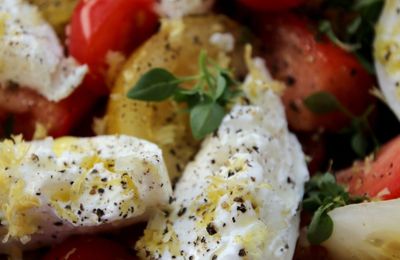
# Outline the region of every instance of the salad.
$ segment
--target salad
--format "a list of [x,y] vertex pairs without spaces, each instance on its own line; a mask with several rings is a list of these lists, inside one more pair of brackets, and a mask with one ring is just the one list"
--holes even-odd
[[400,216],[400,186],[397,182],[400,174],[400,55],[400,1],[394,0],[54,0],[0,0],[0,259],[213,259],[400,259],[400,226],[396,223]]

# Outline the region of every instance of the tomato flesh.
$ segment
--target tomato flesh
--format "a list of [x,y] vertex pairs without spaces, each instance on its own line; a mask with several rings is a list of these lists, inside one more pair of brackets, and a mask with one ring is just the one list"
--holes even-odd
[[279,14],[261,18],[261,24],[259,33],[265,47],[265,56],[268,67],[275,78],[286,83],[287,87],[283,95],[283,100],[290,127],[294,130],[301,131],[315,131],[321,128],[335,132],[349,124],[349,118],[342,113],[336,112],[321,115],[311,112],[304,104],[304,99],[313,94],[322,91],[331,93],[350,111],[356,115],[361,115],[374,100],[368,92],[374,83],[373,79],[352,54],[341,49],[325,38],[318,40],[314,31],[310,29],[312,25],[307,19],[288,14]]
[[358,162],[351,168],[338,173],[337,178],[339,182],[348,186],[350,194],[361,195],[366,195],[372,198],[377,198],[385,200],[399,198],[400,196],[400,136],[399,136],[384,146],[382,148],[376,155],[376,159],[372,161]]
[[157,27],[158,19],[153,10],[154,0],[95,0],[89,1],[81,0],[74,11],[71,21],[68,36],[68,45],[70,54],[81,63],[89,65],[90,71],[86,77],[83,85],[91,89],[94,93],[107,94],[109,90],[105,82],[107,67],[106,56],[109,51],[117,51],[127,55],[136,47],[151,35]]
[[84,88],[80,87],[69,97],[57,103],[49,101],[44,97],[29,89],[25,88],[12,89],[0,87],[0,109],[2,116],[0,114],[0,122],[4,124],[8,117],[12,117],[12,132],[18,134],[23,134],[26,139],[31,139],[35,130],[36,124],[40,123],[47,129],[48,135],[56,137],[68,134],[73,127],[89,112],[96,101],[96,95]]

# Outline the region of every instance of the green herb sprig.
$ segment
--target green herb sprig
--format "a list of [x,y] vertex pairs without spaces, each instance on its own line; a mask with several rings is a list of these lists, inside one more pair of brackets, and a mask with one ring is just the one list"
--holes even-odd
[[334,10],[342,13],[351,14],[352,18],[347,23],[342,24],[343,21],[339,21],[329,20],[324,17],[320,18],[319,30],[321,33],[326,34],[331,41],[340,47],[355,54],[360,62],[368,72],[375,74],[374,70],[372,52],[372,45],[375,33],[375,24],[378,19],[383,7],[384,0],[324,0],[322,3],[322,9],[325,10],[330,11]]
[[[228,69],[220,67],[217,63],[207,58],[206,54],[203,50],[200,54],[198,63],[200,71],[197,75],[186,77],[177,77],[165,69],[161,68],[154,68],[144,74],[130,90],[127,95],[128,98],[137,100],[158,102],[171,98],[178,102],[187,104],[190,117],[190,124],[193,136],[197,139],[201,139],[216,130],[219,126],[226,112],[225,106],[241,93],[236,87],[240,84],[233,77]],[[187,89],[180,87],[180,83],[193,82],[193,88]]]
[[351,136],[350,144],[354,152],[361,158],[365,157],[373,146],[373,151],[379,148],[379,143],[369,123],[368,119],[375,108],[373,105],[369,106],[365,112],[361,115],[357,116],[352,113],[333,95],[328,92],[321,91],[313,94],[304,99],[305,106],[314,113],[319,114],[325,114],[337,111],[339,111],[351,120],[350,125],[342,130],[340,133]]
[[362,202],[368,199],[366,197],[350,196],[348,192],[346,192],[345,188],[337,183],[334,175],[328,172],[327,173],[315,175],[311,179],[305,186],[305,195],[303,201],[303,210],[314,213],[307,230],[307,239],[312,245],[316,245],[320,244],[329,238],[333,231],[334,224],[331,218],[327,213],[335,208]]

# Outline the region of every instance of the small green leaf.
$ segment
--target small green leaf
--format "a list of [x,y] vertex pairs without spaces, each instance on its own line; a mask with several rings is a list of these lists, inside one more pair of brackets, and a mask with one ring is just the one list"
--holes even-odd
[[336,179],[334,175],[328,172],[327,173],[314,175],[306,185],[305,193],[303,201],[303,210],[314,213],[313,217],[307,231],[307,238],[311,244],[319,244],[329,238],[333,229],[333,222],[327,213],[335,208],[354,203],[359,203],[367,199],[366,197],[351,197],[346,191],[344,187],[336,183]]
[[[161,101],[172,96],[173,100],[180,103],[186,103],[187,107],[183,110],[190,113],[190,120],[193,136],[198,139],[200,139],[218,128],[226,111],[224,107],[241,92],[236,88],[240,83],[235,80],[227,68],[222,68],[215,62],[208,59],[205,51],[201,51],[198,63],[200,72],[196,75],[177,78],[169,72],[161,68],[152,69],[143,75],[138,82],[128,93],[128,98],[149,101]],[[193,84],[191,89],[184,89],[179,87],[179,83],[192,82]]]
[[327,213],[328,209],[331,205],[332,204],[328,204],[327,206],[321,207],[315,212],[310,224],[308,227],[307,232],[307,238],[309,242],[313,245],[317,245],[320,244],[326,240],[330,237],[333,231],[333,222],[331,218]]
[[195,100],[197,101],[200,95],[198,90],[196,89],[191,89],[189,90],[181,88],[178,88],[175,92],[173,97],[176,102],[182,102],[191,103],[189,102]]
[[336,110],[340,109],[341,105],[335,96],[327,92],[317,92],[309,96],[303,101],[307,108],[313,112],[313,113],[320,114],[324,114],[336,111]]
[[352,136],[351,141],[351,146],[355,152],[359,157],[363,157],[366,155],[368,147],[368,141],[362,132],[357,132]]
[[223,74],[221,73],[220,72],[217,76],[217,82],[214,97],[213,95],[214,100],[216,100],[221,97],[225,90],[228,86],[227,83],[228,83]]
[[196,139],[203,139],[206,135],[211,133],[216,130],[219,126],[225,114],[225,111],[223,107],[217,103],[211,102],[205,102],[207,103],[202,103],[193,107],[190,112],[190,122],[193,135]]
[[350,34],[355,34],[360,27],[362,23],[362,18],[359,16],[355,18],[347,27],[347,32]]
[[319,28],[318,28],[320,32],[326,34],[330,40],[334,43],[339,47],[348,52],[353,52],[362,47],[361,44],[358,43],[352,44],[341,41],[337,36],[333,30],[330,21],[326,20],[322,20],[319,25]]
[[303,205],[303,209],[307,211],[311,211],[313,212],[317,210],[322,204],[322,202],[320,198],[318,193],[314,192],[315,193],[309,193],[307,198],[304,199],[302,205]]
[[179,81],[175,76],[166,70],[161,68],[155,68],[145,73],[137,83],[127,94],[128,98],[141,100],[146,101],[160,101],[164,100],[168,98],[174,94],[178,87]]

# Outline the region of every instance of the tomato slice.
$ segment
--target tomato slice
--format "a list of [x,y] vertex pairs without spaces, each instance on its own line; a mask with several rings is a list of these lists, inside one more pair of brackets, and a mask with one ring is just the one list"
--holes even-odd
[[338,173],[337,178],[340,183],[347,185],[351,194],[358,195],[366,195],[373,198],[377,198],[385,200],[399,198],[400,196],[400,136],[398,136],[380,149],[376,156],[376,159],[371,162],[367,159],[363,162],[356,162],[354,166],[351,168]]
[[109,90],[105,82],[105,76],[107,69],[106,55],[110,51],[118,51],[128,55],[136,47],[149,37],[156,30],[158,23],[158,18],[153,10],[154,0],[81,0],[74,11],[69,28],[68,39],[68,45],[70,54],[82,64],[88,64],[90,71],[82,85],[89,87],[94,93],[107,94]]
[[91,259],[102,260],[134,260],[138,258],[130,254],[128,250],[119,244],[111,240],[106,239],[96,236],[78,236],[76,237],[72,237],[68,239],[60,244],[52,248],[49,253],[45,255],[44,260],[68,259],[69,260],[87,260]]
[[252,9],[260,11],[260,10],[265,11],[277,11],[286,10],[295,7],[299,6],[305,1],[303,0],[278,0],[280,1],[274,0],[240,0],[241,3],[246,6]]
[[265,47],[265,56],[268,67],[274,77],[286,83],[287,87],[283,95],[283,99],[289,123],[292,129],[299,131],[314,131],[320,128],[332,131],[340,130],[349,123],[349,118],[342,113],[337,112],[321,115],[311,112],[304,104],[304,99],[313,94],[322,91],[331,93],[349,110],[356,115],[361,115],[374,100],[369,93],[369,89],[373,87],[373,79],[352,54],[345,51],[335,45],[325,38],[317,40],[317,33],[313,31],[312,25],[307,19],[289,14],[277,14],[262,17],[258,27],[259,33]]
[[0,87],[0,115],[0,119],[3,126],[8,118],[12,117],[12,132],[17,134],[22,133],[26,139],[31,139],[35,130],[36,124],[40,123],[47,129],[48,135],[56,137],[68,134],[75,125],[89,112],[96,101],[96,96],[87,89],[80,87],[69,97],[57,103],[49,101],[44,97],[29,89],[23,88],[13,89]]

